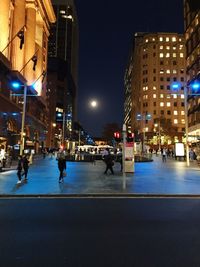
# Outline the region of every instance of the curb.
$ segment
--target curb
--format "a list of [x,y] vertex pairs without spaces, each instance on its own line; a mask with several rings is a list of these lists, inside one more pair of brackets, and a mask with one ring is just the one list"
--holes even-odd
[[200,194],[151,194],[140,194],[134,193],[136,194],[127,193],[129,194],[123,193],[98,193],[94,194],[19,194],[15,195],[11,194],[4,194],[0,195],[0,199],[7,198],[39,198],[43,199],[46,198],[50,199],[57,198],[80,198],[78,199],[93,198],[97,199],[100,198],[130,198],[141,199],[141,198],[145,199],[154,198],[152,199],[165,198],[170,199],[174,198],[181,199],[185,198],[189,199],[194,198],[200,198]]

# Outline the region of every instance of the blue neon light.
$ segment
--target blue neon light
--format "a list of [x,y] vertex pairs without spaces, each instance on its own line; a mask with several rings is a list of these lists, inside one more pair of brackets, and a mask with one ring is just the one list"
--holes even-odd
[[196,82],[192,84],[191,85],[192,89],[198,90],[199,88],[200,90],[200,83]]
[[12,84],[11,84],[13,88],[17,89],[20,88],[21,84],[20,86],[20,83],[16,82],[12,82]]

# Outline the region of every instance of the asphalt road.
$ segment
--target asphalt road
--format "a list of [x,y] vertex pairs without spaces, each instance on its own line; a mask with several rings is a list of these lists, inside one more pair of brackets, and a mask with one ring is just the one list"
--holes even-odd
[[111,199],[69,199],[63,198],[57,199],[15,198],[11,199],[0,199],[0,267],[24,267],[47,267],[55,266],[62,267],[96,267],[100,266],[131,267],[163,267],[167,266],[195,267],[200,266],[200,199],[171,199],[161,198],[153,199],[149,198]]

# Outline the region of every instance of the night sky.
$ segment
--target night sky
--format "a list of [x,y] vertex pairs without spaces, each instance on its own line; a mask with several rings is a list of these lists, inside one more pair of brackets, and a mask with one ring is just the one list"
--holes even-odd
[[[123,84],[124,75],[131,47],[132,38],[135,32],[174,32],[183,33],[183,0],[170,0],[166,1],[156,0],[126,0],[122,1],[110,0],[75,0],[79,22],[80,45],[79,54],[79,80],[78,103],[78,119],[86,131],[94,137],[101,136],[103,125],[108,123],[116,122],[122,126],[123,120],[124,85]],[[90,108],[89,104],[89,100],[93,98],[99,100],[99,107],[95,110]]]

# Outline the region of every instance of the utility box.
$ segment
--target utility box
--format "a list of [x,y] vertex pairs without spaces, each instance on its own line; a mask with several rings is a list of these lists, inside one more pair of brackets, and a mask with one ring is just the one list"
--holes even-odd
[[127,142],[125,148],[125,172],[128,173],[133,173],[135,172],[134,163],[134,143],[132,142]]

